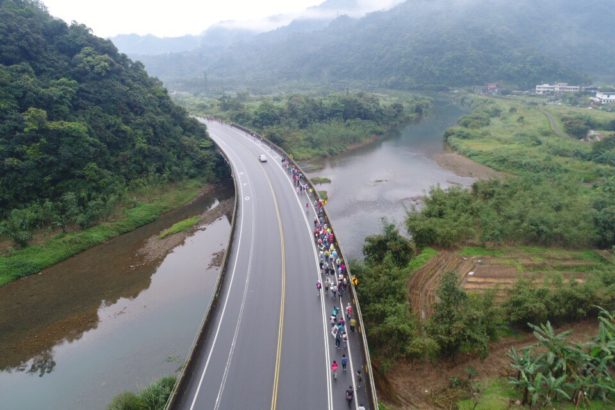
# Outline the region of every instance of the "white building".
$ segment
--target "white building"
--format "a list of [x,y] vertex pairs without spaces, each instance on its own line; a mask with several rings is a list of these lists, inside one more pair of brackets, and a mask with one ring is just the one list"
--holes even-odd
[[552,85],[548,84],[536,85],[536,94],[555,93],[574,93],[582,91],[582,87],[569,85],[566,83],[557,83]]
[[607,93],[597,92],[595,96],[595,97],[592,98],[592,100],[601,104],[615,104],[615,93],[611,93],[611,94]]

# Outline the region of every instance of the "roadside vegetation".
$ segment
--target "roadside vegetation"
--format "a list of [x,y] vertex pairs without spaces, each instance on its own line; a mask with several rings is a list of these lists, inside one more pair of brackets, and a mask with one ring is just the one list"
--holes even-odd
[[176,381],[176,376],[167,376],[151,384],[140,392],[136,394],[132,392],[125,392],[116,396],[108,406],[106,410],[164,410],[167,402],[171,394]]
[[186,204],[195,199],[202,190],[204,184],[202,179],[193,179],[174,184],[155,184],[142,187],[124,195],[123,199],[110,214],[106,220],[93,227],[82,229],[75,227],[66,231],[50,232],[49,237],[45,238],[45,231],[39,231],[37,235],[41,236],[40,242],[26,247],[5,249],[0,256],[0,286],[24,276],[38,272],[73,255],[123,233],[128,232],[157,219],[161,214]]
[[[470,189],[433,187],[420,209],[409,213],[406,223],[409,239],[387,224],[382,233],[365,239],[363,262],[353,263],[352,270],[360,279],[359,292],[375,366],[385,379],[395,364],[434,361],[445,367],[488,356],[493,345],[522,337],[533,331],[542,347],[518,353],[512,350],[509,363],[501,366],[498,372],[517,375],[510,380],[486,379],[469,367],[467,376],[451,379],[446,391],[459,391],[447,398],[431,396],[428,403],[449,406],[459,402],[460,408],[508,408],[510,400],[535,408],[565,408],[566,404],[598,408],[615,399],[615,370],[612,358],[615,298],[615,165],[610,159],[615,152],[610,131],[615,114],[569,108],[541,106],[532,101],[473,98],[467,101],[474,109],[445,134],[448,143],[466,156],[507,174],[508,178],[476,182]],[[567,344],[552,326],[563,326],[590,318],[600,318],[599,337],[583,345]],[[580,137],[574,117],[578,115],[586,126],[602,135],[598,141]],[[567,135],[560,135],[552,127],[560,127]],[[418,294],[411,286],[421,287]]]
[[323,184],[327,184],[331,183],[331,179],[330,179],[326,177],[314,177],[310,178],[312,183],[316,185]]
[[426,98],[405,94],[387,95],[354,92],[341,94],[329,94],[324,96],[294,95],[267,97],[251,97],[247,94],[239,93],[233,96],[224,95],[214,100],[205,101],[189,97],[178,98],[178,102],[184,104],[189,111],[203,115],[213,115],[258,131],[264,136],[287,151],[297,160],[334,155],[375,140],[399,128],[401,125],[419,120],[429,109],[431,101]]

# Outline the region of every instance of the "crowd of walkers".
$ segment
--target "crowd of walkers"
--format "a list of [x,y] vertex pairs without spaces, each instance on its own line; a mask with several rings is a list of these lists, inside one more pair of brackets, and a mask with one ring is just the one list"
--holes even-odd
[[[317,195],[311,196],[312,191],[303,174],[298,168],[289,161],[282,159],[283,164],[291,179],[298,194],[306,193],[306,210],[309,211],[310,201],[312,201],[316,215],[313,221],[313,236],[318,252],[319,266],[320,270],[316,288],[318,295],[326,295],[330,297],[333,305],[329,319],[330,333],[335,342],[336,352],[331,364],[332,379],[336,380],[340,365],[345,376],[349,363],[348,352],[349,334],[356,332],[357,322],[353,314],[353,305],[348,301],[344,307],[345,295],[350,295],[350,280],[345,263],[336,247],[335,235],[332,229],[327,223],[324,211],[324,203]],[[355,390],[351,384],[345,392],[345,399],[350,407],[354,397]],[[357,383],[357,388],[361,387],[362,377],[361,369],[358,369],[355,376]]]

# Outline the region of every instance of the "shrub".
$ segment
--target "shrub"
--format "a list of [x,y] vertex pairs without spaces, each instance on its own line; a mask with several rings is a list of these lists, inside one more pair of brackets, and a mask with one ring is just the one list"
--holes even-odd
[[137,394],[130,392],[124,392],[116,396],[108,406],[106,410],[164,410],[174,387],[176,380],[176,376],[167,376],[149,385],[141,392]]
[[502,320],[498,317],[493,317],[494,307],[492,294],[486,297],[477,296],[470,298],[460,286],[458,275],[454,272],[448,272],[443,275],[438,292],[438,300],[434,307],[434,313],[429,322],[427,329],[429,335],[437,345],[439,354],[445,357],[455,357],[460,351],[477,352],[482,356],[486,356],[490,339],[497,337],[495,329]]
[[393,262],[397,267],[402,267],[406,266],[414,255],[415,251],[412,242],[408,239],[401,236],[398,230],[393,224],[389,224],[383,221],[383,234],[379,235],[372,235],[365,238],[365,243],[363,247],[363,253],[369,263],[374,264],[382,263],[385,257],[389,256]]

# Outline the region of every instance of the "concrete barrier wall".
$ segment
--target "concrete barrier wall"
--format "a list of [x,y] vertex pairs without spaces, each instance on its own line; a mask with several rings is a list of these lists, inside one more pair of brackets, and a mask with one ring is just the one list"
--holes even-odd
[[[169,410],[174,407],[178,398],[184,393],[184,382],[186,375],[192,371],[194,366],[193,358],[196,352],[203,344],[215,312],[218,306],[220,295],[226,274],[227,267],[235,235],[235,228],[238,209],[238,197],[239,193],[236,179],[234,173],[231,173],[234,187],[234,205],[231,223],[231,232],[221,266],[216,285],[216,290],[205,316],[199,328],[199,331],[195,337],[187,361],[181,370],[173,390],[167,402],[165,409]],[[224,152],[219,150],[227,163],[232,170],[232,164]]]
[[[363,369],[366,376],[367,393],[372,409],[378,409],[378,403],[377,396],[368,344],[363,320],[358,297],[354,284],[349,280],[354,308],[358,318],[358,329],[361,336],[362,353],[365,365]],[[275,144],[259,135],[259,134],[238,124],[231,123],[232,126],[250,135],[268,145],[269,147],[295,166],[300,170],[312,191],[312,200],[318,200],[319,196],[318,191],[298,164],[281,148]],[[335,245],[339,256],[345,263],[349,277],[352,278],[350,267],[343,254],[342,248],[335,234]],[[332,224],[325,207],[323,207],[326,223],[334,231]]]

